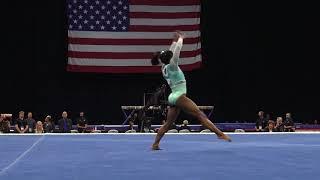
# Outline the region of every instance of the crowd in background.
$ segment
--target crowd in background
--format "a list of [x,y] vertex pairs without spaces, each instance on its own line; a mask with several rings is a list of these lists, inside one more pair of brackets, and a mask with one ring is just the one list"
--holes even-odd
[[[33,112],[28,112],[26,116],[24,111],[19,111],[17,118],[12,119],[12,114],[1,114],[0,119],[0,133],[8,133],[12,132],[17,133],[69,133],[73,130],[76,130],[76,132],[83,133],[89,133],[95,130],[88,129],[88,119],[84,116],[84,112],[80,112],[78,117],[75,122],[68,118],[68,113],[65,111],[62,112],[60,119],[56,121],[49,115],[45,116],[45,117],[42,121],[40,120],[36,121],[33,117]],[[138,121],[137,119],[137,114],[135,113],[128,123],[128,126],[125,132],[140,132],[139,129],[134,126]],[[173,123],[171,129],[176,131],[185,130],[191,131],[188,120],[183,120],[182,124],[176,125],[178,124]],[[151,129],[151,122],[150,126],[144,126],[142,132],[157,132],[158,129]],[[76,128],[73,127],[73,124],[76,124]],[[9,127],[14,126],[13,130]],[[163,119],[162,124],[166,121]]]
[[[16,119],[12,119],[12,115],[10,114],[1,114],[0,119],[0,132],[5,133],[9,133],[10,131],[10,127],[14,125],[14,132],[17,133],[55,133],[53,132],[67,133],[71,132],[73,123],[71,119],[69,118],[68,117],[68,113],[65,111],[62,112],[61,117],[56,123],[50,115],[46,116],[43,121],[40,120],[36,121],[33,117],[33,116],[32,112],[28,112],[26,117],[24,111],[20,111],[17,118]],[[80,133],[86,132],[88,122],[84,115],[84,112],[79,112],[79,116],[76,120],[77,127],[77,131]]]
[[[17,118],[13,119],[11,114],[1,114],[0,119],[0,133],[7,133],[11,132],[20,133],[53,133],[57,132],[62,133],[70,133],[73,129],[80,133],[91,132],[88,128],[88,119],[84,116],[84,112],[80,112],[78,117],[73,121],[68,117],[68,113],[66,111],[62,111],[61,118],[56,121],[49,115],[45,116],[43,120],[36,121],[33,117],[32,112],[28,112],[25,116],[25,111],[20,111]],[[280,116],[272,118],[269,114],[265,114],[262,110],[258,112],[258,117],[255,124],[255,131],[260,132],[293,132],[296,130],[294,121],[292,117],[291,113],[286,113],[284,117]],[[171,128],[172,131],[191,131],[188,120],[183,120],[181,124],[177,125],[174,123]],[[128,123],[126,131],[135,132],[140,130],[140,128],[135,128],[134,125],[137,121],[137,113]],[[158,129],[151,129],[151,122],[149,126],[145,126],[142,132],[157,132]],[[315,119],[313,124],[319,124],[319,122]],[[162,119],[162,125],[165,121],[165,118]],[[73,126],[75,123],[76,127]],[[9,127],[13,127],[13,129]]]
[[272,120],[272,119],[269,114],[266,115],[265,116],[263,111],[259,111],[258,113],[258,117],[256,121],[256,125],[255,127],[256,131],[273,132],[294,132],[295,130],[295,126],[291,113],[286,113],[285,116],[284,121],[283,118],[280,116],[276,117],[276,121]]

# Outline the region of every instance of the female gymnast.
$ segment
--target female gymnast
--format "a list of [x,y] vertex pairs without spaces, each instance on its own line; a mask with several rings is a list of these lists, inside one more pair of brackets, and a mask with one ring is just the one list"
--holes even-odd
[[179,57],[183,42],[184,36],[181,32],[175,32],[173,41],[169,49],[160,52],[156,52],[151,60],[152,65],[157,65],[162,63],[162,68],[161,68],[163,76],[166,80],[171,89],[172,93],[169,95],[168,100],[170,107],[167,114],[167,119],[164,125],[159,129],[152,147],[153,150],[160,150],[159,144],[161,139],[168,130],[179,114],[181,110],[191,115],[201,122],[202,125],[215,133],[219,139],[222,139],[231,142],[231,138],[225,134],[214,125],[207,117],[198,107],[193,101],[186,96],[187,91],[186,86],[186,82],[184,74],[178,65]]

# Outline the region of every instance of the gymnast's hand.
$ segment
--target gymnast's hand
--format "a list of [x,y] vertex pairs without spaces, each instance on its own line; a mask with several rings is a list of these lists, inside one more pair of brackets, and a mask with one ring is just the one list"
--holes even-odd
[[185,36],[185,32],[184,34],[183,32],[178,30],[179,31],[174,32],[177,34],[178,38],[180,37],[181,38],[185,38],[186,34]]
[[174,32],[173,37],[173,42],[177,42],[180,36],[178,32]]

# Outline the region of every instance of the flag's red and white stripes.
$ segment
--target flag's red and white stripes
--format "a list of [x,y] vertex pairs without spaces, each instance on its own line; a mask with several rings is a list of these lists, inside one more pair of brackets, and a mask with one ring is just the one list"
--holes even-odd
[[182,1],[178,0],[130,0],[130,24],[128,32],[104,32],[82,31],[68,31],[68,40],[69,44],[68,53],[68,71],[85,72],[129,73],[160,72],[158,67],[151,66],[150,60],[153,53],[164,49],[168,49],[171,43],[174,30],[181,30],[187,35],[180,55],[180,67],[184,70],[191,70],[200,67],[201,61],[200,20],[200,0],[186,0]]

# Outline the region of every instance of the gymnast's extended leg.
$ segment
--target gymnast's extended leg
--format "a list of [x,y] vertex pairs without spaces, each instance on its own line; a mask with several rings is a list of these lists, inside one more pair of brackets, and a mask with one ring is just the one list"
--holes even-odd
[[161,139],[164,135],[170,128],[171,126],[178,116],[180,112],[180,109],[176,107],[170,107],[168,111],[167,118],[167,119],[164,125],[160,127],[156,136],[155,141],[152,146],[152,149],[155,150],[160,150],[159,145]]
[[223,139],[227,141],[231,142],[231,138],[225,134],[214,125],[207,117],[198,107],[193,101],[184,95],[182,95],[177,99],[176,106],[178,107],[183,111],[197,118],[197,120],[199,120],[203,126],[209,129],[215,133],[218,137],[218,138]]

